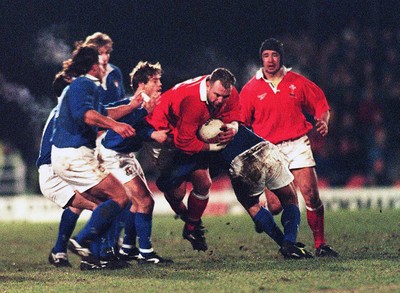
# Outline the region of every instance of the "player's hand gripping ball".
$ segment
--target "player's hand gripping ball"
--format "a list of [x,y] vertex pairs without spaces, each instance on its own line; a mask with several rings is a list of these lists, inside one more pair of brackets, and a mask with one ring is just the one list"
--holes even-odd
[[208,143],[217,143],[218,141],[218,134],[222,131],[221,128],[224,124],[221,120],[213,118],[211,119],[210,119],[201,126],[198,131],[198,136],[201,141]]

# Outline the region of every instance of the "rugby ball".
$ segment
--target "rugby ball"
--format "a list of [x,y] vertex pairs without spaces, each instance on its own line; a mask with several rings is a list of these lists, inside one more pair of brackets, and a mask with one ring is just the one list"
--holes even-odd
[[213,119],[210,119],[201,126],[198,131],[198,136],[201,141],[208,143],[216,143],[218,134],[221,132],[221,127],[225,124],[219,119],[211,118]]

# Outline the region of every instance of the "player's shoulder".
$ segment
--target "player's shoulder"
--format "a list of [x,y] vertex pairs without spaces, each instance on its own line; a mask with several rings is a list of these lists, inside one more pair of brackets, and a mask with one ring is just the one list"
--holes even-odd
[[234,86],[232,87],[231,96],[238,96],[239,95],[239,91],[236,86]]
[[308,89],[319,91],[323,90],[313,81],[300,73],[292,71],[290,71],[285,75],[286,82],[293,84],[295,84],[297,88]]
[[285,77],[285,79],[292,81],[296,81],[308,83],[306,82],[312,82],[311,80],[302,74],[298,72],[294,71],[290,69],[290,70],[286,72]]
[[174,86],[171,90],[185,90],[193,88],[199,86],[204,79],[206,79],[207,75],[202,75],[204,76],[199,76],[197,77],[188,79],[179,83]]
[[247,92],[251,92],[254,90],[252,89],[258,88],[261,81],[261,80],[256,78],[256,76],[254,76],[246,83],[245,83],[240,92],[242,94]]
[[82,84],[91,84],[95,85],[95,79],[90,78],[87,76],[80,76],[76,78],[71,82],[71,86],[74,86]]
[[108,65],[109,67],[107,76],[107,80],[111,79],[109,78],[113,79],[117,78],[118,79],[122,79],[122,73],[121,69],[117,66],[113,64],[109,63]]
[[100,90],[98,88],[98,87],[95,82],[91,79],[84,76],[81,76],[77,78],[70,84],[69,89],[70,89],[67,93],[78,91],[83,91],[92,92]]
[[115,71],[119,73],[121,73],[122,72],[120,68],[117,66],[113,64],[109,63],[109,64],[113,71]]

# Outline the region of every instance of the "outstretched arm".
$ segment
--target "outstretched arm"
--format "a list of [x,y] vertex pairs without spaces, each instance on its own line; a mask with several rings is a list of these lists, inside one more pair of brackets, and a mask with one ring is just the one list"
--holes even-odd
[[130,102],[129,103],[129,104],[112,107],[107,108],[107,115],[112,118],[112,119],[117,120],[124,116],[125,116],[130,113],[141,105],[143,101],[143,97],[141,95],[142,92],[138,92],[132,97]]
[[88,110],[84,115],[84,122],[89,125],[94,126],[95,126],[106,129],[111,129],[113,130],[124,138],[134,136],[136,133],[135,129],[131,126],[125,123],[118,122],[111,118],[112,117],[102,115],[96,111],[94,110]]

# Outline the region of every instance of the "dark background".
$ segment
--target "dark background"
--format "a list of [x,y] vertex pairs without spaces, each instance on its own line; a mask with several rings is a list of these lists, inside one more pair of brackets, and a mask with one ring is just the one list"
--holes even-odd
[[[381,31],[398,29],[400,21],[399,13],[400,1],[337,1],[333,0],[283,1],[148,1],[40,1],[0,0],[1,45],[0,72],[0,140],[19,150],[28,166],[33,166],[38,152],[41,130],[49,111],[56,103],[52,95],[51,84],[55,73],[60,70],[62,61],[68,58],[74,43],[97,31],[106,33],[115,41],[110,62],[120,67],[124,75],[125,87],[129,95],[129,73],[134,65],[140,60],[159,61],[164,68],[163,83],[164,90],[185,79],[207,73],[217,67],[227,67],[237,76],[239,90],[258,67],[258,50],[261,42],[268,37],[296,38],[305,32],[313,39],[313,46],[322,46],[333,36],[342,34],[344,28],[355,26],[363,28],[374,27]],[[288,66],[294,65],[295,56],[290,58],[290,47],[285,47],[289,57],[285,60]]]

